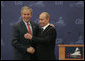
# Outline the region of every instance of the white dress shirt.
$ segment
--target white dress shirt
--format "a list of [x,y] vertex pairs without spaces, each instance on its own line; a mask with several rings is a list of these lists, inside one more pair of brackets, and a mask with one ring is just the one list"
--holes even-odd
[[[28,26],[26,21],[25,23],[24,19],[23,22],[24,22],[27,29],[28,31]],[[33,35],[32,29],[32,27],[29,20],[30,28]]]
[[41,28],[43,28],[43,32],[50,24],[48,22],[48,24]]

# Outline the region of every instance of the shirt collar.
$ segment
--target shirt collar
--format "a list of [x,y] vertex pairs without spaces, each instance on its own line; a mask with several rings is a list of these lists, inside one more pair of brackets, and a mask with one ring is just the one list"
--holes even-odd
[[49,25],[49,22],[46,26],[42,27],[44,31],[50,24]]
[[[27,21],[26,23],[23,19],[23,21],[27,26]],[[30,20],[29,23],[30,25]]]

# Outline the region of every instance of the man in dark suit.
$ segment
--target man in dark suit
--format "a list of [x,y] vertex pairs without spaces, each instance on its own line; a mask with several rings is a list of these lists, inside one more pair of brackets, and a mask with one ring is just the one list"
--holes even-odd
[[37,50],[38,60],[56,60],[55,55],[55,46],[56,36],[56,32],[55,28],[49,25],[50,16],[49,15],[47,12],[44,12],[40,14],[39,18],[39,22],[41,26],[43,29],[38,35],[38,37],[35,36],[30,34],[29,33],[25,34],[25,38],[28,39],[32,40],[33,43],[34,41],[37,45]]
[[[36,52],[35,48],[36,49],[35,45],[36,47],[36,45],[33,44],[31,40],[30,42],[30,40],[25,38],[24,36],[27,32],[28,33],[32,35],[37,36],[38,29],[39,29],[38,25],[31,21],[30,20],[31,16],[32,18],[32,9],[29,7],[26,6],[22,7],[21,11],[21,15],[23,20],[13,26],[12,39],[12,44],[14,48],[14,59],[17,60],[31,60],[36,58],[35,54]],[[34,56],[34,57],[33,58],[33,56]]]

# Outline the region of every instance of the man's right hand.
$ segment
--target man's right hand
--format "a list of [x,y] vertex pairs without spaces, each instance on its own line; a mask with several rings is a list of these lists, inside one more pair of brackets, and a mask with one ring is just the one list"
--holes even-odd
[[31,39],[30,40],[32,39],[32,35],[28,33],[27,33],[23,36],[27,39]]
[[32,47],[28,47],[30,48],[27,48],[27,52],[33,54],[35,51],[36,50]]

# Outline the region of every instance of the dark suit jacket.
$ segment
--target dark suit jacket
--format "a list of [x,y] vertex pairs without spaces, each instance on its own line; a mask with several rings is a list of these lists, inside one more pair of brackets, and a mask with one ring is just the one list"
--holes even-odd
[[33,36],[32,39],[33,42],[37,43],[37,47],[38,59],[41,60],[56,60],[55,55],[55,49],[56,35],[56,30],[54,29],[55,28],[49,25],[45,30],[40,32],[39,37]]
[[[24,38],[24,34],[28,33],[28,31],[23,21],[22,21],[18,23],[13,26],[12,35],[12,44],[14,48],[14,53],[15,51],[14,56],[14,58],[18,60],[30,60],[31,58],[31,54],[29,53],[27,53],[27,48],[31,46],[34,46],[32,47],[36,48],[34,44],[29,40]],[[33,35],[37,36],[38,29],[39,29],[38,25],[33,22],[30,21],[32,28]]]

